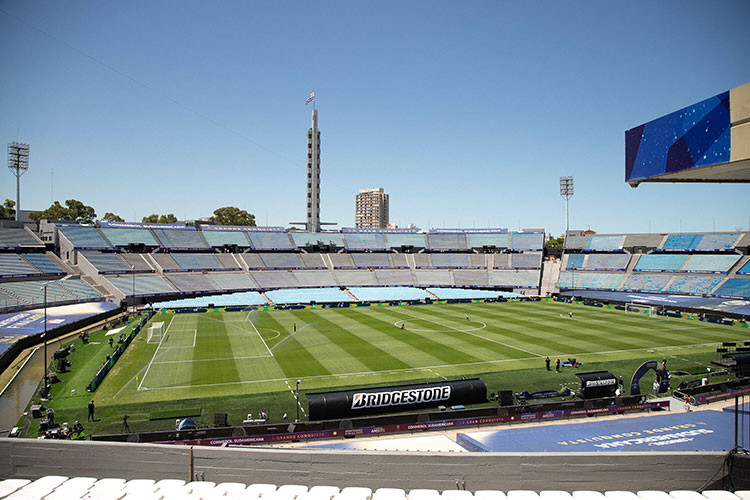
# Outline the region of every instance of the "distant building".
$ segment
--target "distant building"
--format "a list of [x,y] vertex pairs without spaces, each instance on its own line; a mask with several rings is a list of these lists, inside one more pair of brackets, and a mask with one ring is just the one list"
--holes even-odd
[[383,188],[371,188],[369,189],[360,189],[355,199],[355,227],[360,228],[384,228],[388,227],[389,221],[389,195],[384,192]]

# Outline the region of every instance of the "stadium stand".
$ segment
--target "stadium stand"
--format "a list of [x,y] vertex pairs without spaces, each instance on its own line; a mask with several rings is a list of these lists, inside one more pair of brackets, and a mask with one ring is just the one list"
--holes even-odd
[[469,267],[468,254],[448,253],[435,253],[431,255],[432,266],[439,268],[465,268]]
[[0,248],[14,250],[18,250],[34,248],[43,248],[44,244],[24,228],[0,228]]
[[159,267],[166,272],[171,271],[175,271],[180,270],[180,267],[173,259],[170,254],[157,253],[151,255],[151,257],[157,265]]
[[624,241],[624,235],[593,235],[589,241],[588,249],[596,251],[617,251],[622,249],[622,245]]
[[22,255],[26,260],[43,274],[48,275],[64,275],[66,272],[50,259],[48,255],[39,253],[28,253]]
[[563,268],[567,270],[572,270],[583,269],[584,264],[585,254],[565,254],[564,259]]
[[248,231],[247,234],[255,249],[260,250],[292,250],[293,246],[288,234],[284,232],[274,232],[252,231]]
[[66,290],[70,294],[76,297],[78,301],[97,300],[102,298],[101,294],[95,290],[90,285],[79,279],[66,279],[57,281],[56,284]]
[[735,273],[737,274],[741,274],[743,275],[750,274],[750,260],[749,260]]
[[567,236],[565,240],[564,249],[588,249],[591,236]]
[[79,253],[79,263],[81,258],[82,258],[89,262],[100,274],[117,274],[128,273],[132,271],[131,267],[125,260],[121,258],[119,254],[111,253],[104,253],[87,251]]
[[429,292],[434,295],[439,299],[443,300],[456,299],[476,299],[489,298],[506,297],[510,298],[517,297],[521,297],[521,295],[507,292],[471,289],[449,288],[431,288],[433,287],[425,289]]
[[414,273],[418,286],[422,287],[431,286],[452,286],[453,284],[452,274],[448,271],[420,271],[416,270]]
[[299,286],[306,287],[337,287],[339,286],[330,272],[326,271],[294,271],[293,273],[299,284]]
[[686,259],[686,255],[672,254],[648,254],[640,256],[633,270],[636,271],[648,271],[671,272],[678,270],[683,264]]
[[463,287],[480,286],[489,286],[489,277],[487,271],[465,270],[453,270],[453,277],[455,286]]
[[484,247],[493,247],[498,249],[507,248],[510,246],[509,242],[510,238],[508,233],[468,233],[469,248],[476,249],[480,249]]
[[353,299],[343,291],[337,288],[308,288],[306,289],[295,289],[275,290],[267,292],[266,295],[273,303],[280,304],[292,304],[316,302],[317,303],[330,303],[353,302]]
[[426,268],[433,267],[431,262],[430,255],[425,253],[419,253],[417,254],[413,254],[414,262],[416,268]]
[[736,254],[725,254],[721,255],[711,254],[696,254],[688,257],[687,261],[681,270],[688,272],[715,273],[727,273],[732,266],[737,263],[741,256]]
[[200,292],[217,291],[216,285],[207,275],[200,273],[192,273],[188,274],[171,274],[166,277],[180,292]]
[[427,247],[425,234],[395,233],[385,233],[386,245],[387,249],[399,249],[403,247],[412,247],[416,250],[425,248]]
[[510,248],[515,251],[526,250],[542,250],[544,245],[544,232],[538,232],[528,233],[520,232],[512,232],[510,238]]
[[208,273],[208,277],[214,282],[218,290],[226,290],[230,291],[243,290],[252,290],[257,288],[247,275],[243,273]]
[[729,278],[713,293],[715,295],[727,297],[750,298],[750,279],[734,278]]
[[297,253],[263,253],[259,255],[266,268],[275,269],[286,269],[291,268],[295,269],[304,267],[303,266],[302,262]]
[[259,288],[264,289],[291,288],[295,288],[299,287],[299,283],[295,279],[294,274],[288,271],[254,271],[249,273],[253,280],[257,283]]
[[58,226],[58,230],[71,244],[73,248],[82,250],[89,249],[108,249],[112,247],[105,239],[96,228],[89,226]]
[[622,290],[631,291],[657,292],[662,291],[667,284],[672,279],[670,275],[657,274],[629,274],[621,288]]
[[510,254],[510,267],[516,269],[537,269],[541,268],[542,258],[542,252],[527,252],[525,253],[518,253]]
[[20,282],[8,282],[0,284],[0,289],[12,297],[32,306],[40,306],[44,304],[44,295],[43,286],[48,283],[47,290],[47,303],[50,304],[75,301],[74,297],[68,294],[62,289],[56,286],[55,282],[47,281],[22,281]]
[[224,231],[204,230],[201,233],[209,246],[214,248],[228,246],[236,246],[239,248],[250,248],[251,246],[250,240],[247,237],[245,232],[241,231]]
[[704,234],[696,246],[696,250],[703,251],[717,251],[730,250],[734,248],[741,234],[739,233],[728,233],[724,234]]
[[722,280],[722,278],[716,277],[684,276],[675,276],[664,291],[674,293],[684,293],[694,295],[708,295]]
[[588,254],[583,269],[592,270],[617,270],[624,271],[627,267],[630,260],[630,255],[619,253],[617,254]]
[[625,242],[623,246],[625,248],[636,248],[655,249],[659,247],[667,235],[662,234],[630,234],[625,236]]
[[486,262],[487,258],[485,254],[469,254],[469,267],[476,268],[486,268],[487,266]]
[[373,273],[368,271],[334,271],[335,277],[339,284],[343,286],[377,286],[378,284]]
[[195,250],[208,248],[207,243],[202,238],[200,233],[192,229],[152,229],[153,233],[159,242],[162,248],[174,250]]
[[290,233],[294,246],[300,248],[306,247],[325,246],[336,248],[344,248],[344,242],[341,234],[333,232],[314,232],[310,233],[306,232],[290,232]]
[[492,254],[493,262],[493,268],[502,269],[510,269],[510,254],[506,254]]
[[584,289],[609,289],[613,290],[618,288],[623,278],[624,274],[614,273],[581,273],[578,287]]
[[260,258],[258,254],[254,253],[244,253],[239,255],[246,265],[248,269],[261,269],[265,267],[264,263]]
[[699,234],[670,234],[661,246],[661,250],[680,251],[684,251],[695,250],[703,236]]
[[346,233],[344,235],[345,247],[349,250],[386,250],[385,239],[383,233]]
[[539,287],[540,279],[540,270],[517,270],[515,271],[492,271],[490,285],[492,286],[520,288],[535,288]]
[[388,268],[392,267],[388,254],[384,253],[352,253],[351,256],[355,266],[359,268]]
[[409,266],[408,259],[406,254],[391,254],[390,258],[393,267],[398,268],[408,268]]
[[468,249],[467,233],[429,233],[427,236],[427,242],[429,250],[464,250]]
[[375,270],[375,276],[378,283],[382,286],[395,286],[402,285],[415,286],[414,278],[410,270],[400,269],[394,269],[392,270]]
[[0,277],[24,277],[42,274],[18,254],[0,254]]
[[329,254],[329,257],[333,265],[334,269],[338,269],[357,268],[350,254],[345,254],[335,253],[333,254]]
[[237,261],[232,254],[226,253],[219,253],[213,255],[215,259],[219,262],[221,268],[225,270],[241,270],[241,266],[239,265]]
[[175,290],[163,277],[146,275],[147,276],[137,275],[135,277],[131,276],[118,276],[106,278],[114,287],[127,297],[133,296],[133,287],[135,287],[135,296],[149,296],[169,294],[174,294]]
[[578,284],[579,278],[581,273],[575,272],[565,271],[561,271],[559,277],[559,287],[561,290],[566,289],[574,289],[578,288]]
[[100,231],[111,244],[116,247],[127,247],[133,244],[142,244],[147,247],[158,247],[160,246],[152,234],[148,229],[126,228],[100,228]]
[[268,304],[265,300],[258,292],[252,291],[218,295],[208,295],[185,299],[180,299],[153,303],[153,307],[157,309],[182,308],[189,308],[206,307],[210,304],[215,307],[236,306],[243,306],[254,305],[258,306]]
[[357,287],[351,287],[348,291],[360,301],[367,302],[407,301],[416,301],[430,298],[429,294],[422,290],[408,287],[379,287],[375,288]]
[[303,267],[307,269],[323,269],[327,268],[326,264],[322,258],[322,254],[316,253],[312,253],[308,254],[300,254],[300,259],[301,257]]
[[145,261],[143,255],[139,254],[129,254],[120,254],[121,258],[123,258],[128,265],[128,270],[133,268],[137,272],[154,272],[153,268]]

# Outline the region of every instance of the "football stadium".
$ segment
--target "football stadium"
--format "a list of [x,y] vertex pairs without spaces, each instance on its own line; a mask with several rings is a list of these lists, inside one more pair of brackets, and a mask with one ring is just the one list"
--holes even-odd
[[[567,228],[558,241],[546,228],[355,227],[327,228],[321,217],[321,142],[317,107],[312,108],[307,147],[306,220],[290,225],[221,224],[213,220],[134,221],[97,219],[86,222],[43,216],[36,221],[0,220],[0,498],[90,499],[423,500],[750,500],[750,230],[604,233]],[[750,82],[621,132],[626,184],[750,182]],[[8,145],[9,167],[18,180],[29,166],[29,145],[14,141]],[[567,202],[573,194],[572,177],[560,177],[560,194]]]

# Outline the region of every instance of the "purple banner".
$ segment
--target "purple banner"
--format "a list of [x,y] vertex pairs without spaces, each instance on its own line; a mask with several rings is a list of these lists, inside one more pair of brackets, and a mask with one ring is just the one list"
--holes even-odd
[[745,395],[750,394],[750,388],[743,388],[726,391],[723,391],[719,393],[711,393],[701,394],[694,396],[697,405],[699,405],[732,398]]

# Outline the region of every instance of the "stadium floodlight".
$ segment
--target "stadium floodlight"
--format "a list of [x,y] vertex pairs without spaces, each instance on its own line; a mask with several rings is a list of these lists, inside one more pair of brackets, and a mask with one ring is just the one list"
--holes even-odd
[[560,178],[560,194],[565,200],[566,236],[569,229],[569,215],[568,204],[569,200],[574,194],[573,180],[573,176],[564,176]]
[[20,216],[20,177],[29,169],[29,145],[27,144],[16,142],[15,141],[8,144],[8,167],[17,178],[17,191],[15,213],[15,220],[18,221]]

